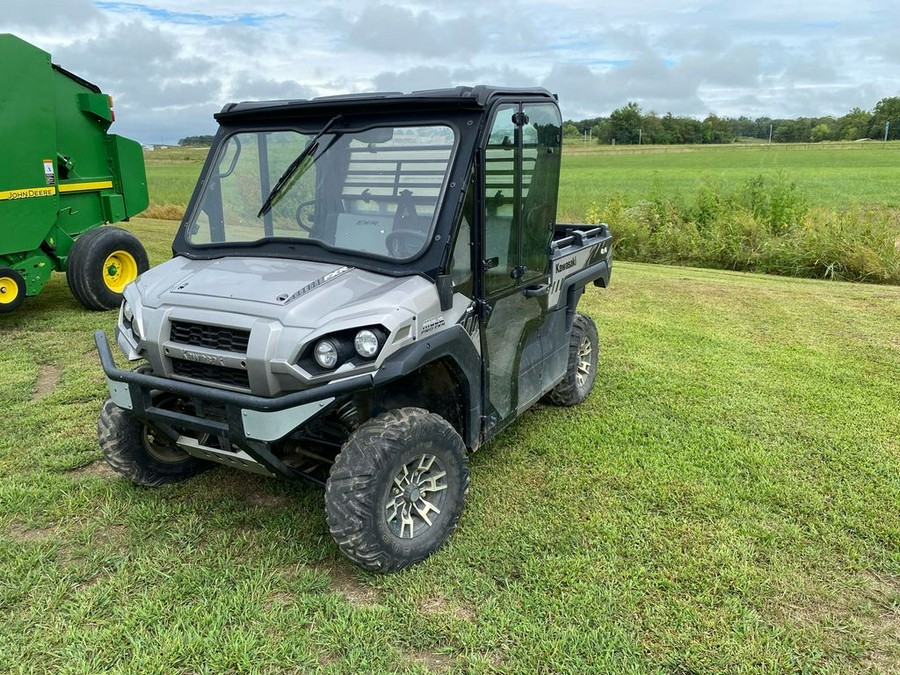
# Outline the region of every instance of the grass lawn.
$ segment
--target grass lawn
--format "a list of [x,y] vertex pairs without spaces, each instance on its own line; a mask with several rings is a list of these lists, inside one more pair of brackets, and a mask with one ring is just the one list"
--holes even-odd
[[594,146],[587,149],[576,142],[568,145],[563,157],[560,193],[560,221],[577,221],[583,218],[591,202],[603,202],[614,194],[622,194],[627,204],[654,196],[692,198],[701,186],[712,183],[734,186],[760,175],[773,176],[796,184],[800,193],[813,205],[840,210],[852,206],[873,206],[900,207],[900,193],[896,188],[900,172],[900,143],[871,143],[788,145],[662,146],[626,147]]
[[[580,307],[596,319],[602,342],[601,375],[592,398],[576,409],[537,407],[472,457],[472,487],[460,527],[444,549],[409,571],[389,576],[369,576],[341,557],[327,532],[320,488],[217,469],[176,487],[137,489],[104,468],[94,429],[106,386],[90,339],[93,328],[113,329],[115,314],[82,311],[59,276],[15,313],[1,318],[0,401],[6,414],[0,457],[0,671],[253,672],[890,672],[900,668],[900,289],[617,262],[609,291],[590,289]],[[148,245],[153,263],[167,257],[175,222],[135,219],[130,225]]]
[[[601,202],[616,193],[623,194],[628,204],[655,194],[666,197],[694,195],[700,186],[715,180],[732,186],[760,175],[776,175],[796,183],[802,195],[817,206],[839,209],[857,205],[900,207],[900,193],[896,188],[900,173],[900,143],[876,143],[789,145],[740,144],[720,146],[585,146],[567,141],[563,157],[559,213],[560,222],[581,222],[591,202]],[[165,217],[179,218],[190,197],[207,152],[206,148],[172,148],[145,153],[151,201],[154,206],[177,205],[180,210]]]
[[166,205],[176,205],[178,209],[165,216],[174,219],[179,219],[190,198],[204,161],[208,152],[208,148],[171,148],[144,152],[148,181],[148,187],[151,199],[151,208],[158,210]]

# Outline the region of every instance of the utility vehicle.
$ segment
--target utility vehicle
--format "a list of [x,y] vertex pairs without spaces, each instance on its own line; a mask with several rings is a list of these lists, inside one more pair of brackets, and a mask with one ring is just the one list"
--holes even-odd
[[467,456],[539,400],[571,406],[587,398],[597,375],[598,339],[595,323],[576,309],[587,284],[608,285],[611,237],[607,226],[556,225],[562,122],[555,97],[543,89],[513,90],[480,86],[445,90],[231,104],[216,115],[220,127],[173,245],[174,258],[142,274],[126,291],[116,330],[117,343],[128,360],[145,362],[135,371],[117,369],[103,331],[94,335],[111,392],[98,421],[100,443],[109,466],[138,484],[153,486],[184,479],[215,463],[262,474],[309,480],[324,485],[326,520],[340,550],[363,567],[381,572],[402,569],[434,552],[457,526],[469,482]]

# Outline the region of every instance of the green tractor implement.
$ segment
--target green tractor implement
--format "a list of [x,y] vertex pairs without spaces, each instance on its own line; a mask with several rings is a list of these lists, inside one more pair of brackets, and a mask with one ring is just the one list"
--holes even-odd
[[102,225],[127,220],[147,208],[148,194],[142,147],[137,142],[107,132],[115,117],[111,98],[94,85],[52,63],[49,54],[11,34],[0,34],[0,143],[3,159],[0,163],[0,314],[15,310],[26,297],[39,294],[54,270],[65,272],[72,294],[87,308],[97,310],[119,307],[123,288],[149,267],[147,255],[139,240],[126,230]]

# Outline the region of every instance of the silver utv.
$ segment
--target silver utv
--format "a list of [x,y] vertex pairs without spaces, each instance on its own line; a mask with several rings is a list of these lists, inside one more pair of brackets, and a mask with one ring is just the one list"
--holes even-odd
[[174,258],[144,273],[125,292],[116,332],[118,346],[129,360],[142,362],[135,371],[116,368],[104,333],[95,335],[110,392],[99,419],[100,442],[109,465],[139,485],[160,485],[188,477],[216,463],[262,474],[310,480],[324,485],[327,522],[342,552],[369,570],[388,571],[404,568],[436,550],[458,524],[469,480],[467,455],[541,398],[567,406],[586,399],[596,378],[598,342],[595,324],[575,310],[586,284],[607,285],[611,268],[609,229],[555,224],[561,124],[556,100],[543,90],[519,91],[480,87],[428,92],[228,105],[217,117],[221,127],[173,246]]

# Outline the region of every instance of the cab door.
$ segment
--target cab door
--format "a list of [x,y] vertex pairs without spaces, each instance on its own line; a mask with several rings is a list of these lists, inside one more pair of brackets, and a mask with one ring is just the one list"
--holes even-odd
[[541,396],[545,388],[544,357],[541,334],[546,330],[547,316],[549,246],[556,216],[561,130],[561,121],[556,104],[546,102],[502,103],[496,107],[480,156],[483,200],[480,209],[481,258],[480,284],[485,395],[485,439],[498,431]]

